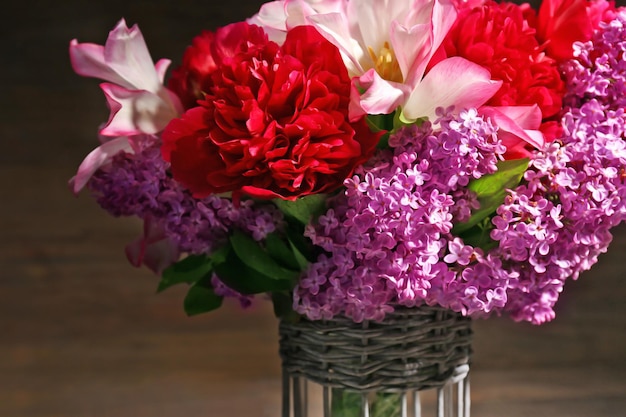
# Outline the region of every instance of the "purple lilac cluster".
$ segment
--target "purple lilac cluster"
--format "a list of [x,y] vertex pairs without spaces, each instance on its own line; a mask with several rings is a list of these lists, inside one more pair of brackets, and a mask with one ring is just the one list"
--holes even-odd
[[467,110],[454,117],[450,114],[441,114],[436,132],[428,122],[403,128],[389,138],[391,150],[381,151],[352,178],[345,181],[346,191],[332,200],[328,211],[319,218],[316,226],[309,225],[306,234],[327,252],[310,266],[294,291],[294,309],[312,319],[328,318],[341,313],[358,322],[365,320],[382,320],[393,304],[412,306],[424,303],[443,306],[469,314],[491,311],[503,307],[506,301],[506,289],[511,275],[500,267],[499,260],[483,254],[480,249],[465,245],[451,234],[453,222],[467,220],[471,209],[476,207],[476,198],[466,189],[469,181],[495,171],[505,149],[497,137],[495,127],[474,110]]
[[272,205],[255,205],[252,200],[242,200],[237,207],[230,199],[213,195],[200,199],[195,198],[168,175],[168,164],[162,159],[158,145],[143,150],[137,154],[121,152],[114,157],[112,163],[101,169],[95,174],[88,185],[95,194],[99,204],[114,216],[137,216],[143,219],[149,218],[162,226],[169,237],[175,241],[181,252],[196,254],[209,254],[224,243],[230,229],[237,228],[246,231],[258,242],[282,226],[283,218],[281,212]]
[[554,318],[554,306],[567,278],[576,279],[582,271],[588,270],[607,249],[612,238],[610,230],[626,218],[626,144],[624,140],[626,121],[624,110],[626,103],[626,64],[623,53],[626,49],[626,14],[620,12],[615,20],[602,25],[590,42],[574,44],[576,58],[563,66],[568,88],[566,102],[571,106],[562,119],[564,137],[536,155],[525,175],[527,183],[514,191],[492,220],[497,229],[492,232],[492,238],[499,241],[499,255],[510,268],[519,271],[520,278],[512,283],[506,308],[516,320],[526,320],[539,324]]
[[626,144],[623,139],[626,120],[623,110],[613,111],[592,99],[576,109],[572,109],[563,117],[564,139],[553,143],[534,157],[525,176],[526,183],[512,192],[498,209],[492,223],[497,227],[490,233],[492,238],[500,243],[495,253],[507,268],[520,274],[518,279],[510,282],[506,309],[515,320],[525,320],[539,325],[554,318],[554,306],[568,278],[576,279],[582,271],[588,270],[607,249],[611,239],[610,229],[626,219],[626,187],[624,183],[624,168],[626,164]]
[[[210,254],[227,240],[229,231],[238,228],[249,233],[255,240],[261,241],[269,234],[282,228],[284,222],[282,214],[275,206],[268,204],[254,204],[252,200],[241,200],[237,206],[229,199],[213,195],[200,199],[195,198],[172,179],[168,172],[169,165],[162,159],[158,142],[135,153],[121,152],[114,156],[111,163],[97,171],[90,181],[88,186],[95,195],[100,206],[115,216],[135,216],[155,223],[165,231],[165,235],[174,242],[180,252],[195,254]],[[221,295],[234,295],[222,284],[216,286]],[[237,296],[243,304],[249,304],[248,298]]]
[[566,63],[564,72],[567,80],[568,90],[566,101],[573,108],[579,107],[587,100],[594,99],[603,105],[607,105],[614,109],[626,107],[626,61],[624,55],[626,48],[626,20],[624,11],[619,11],[614,20],[608,23],[601,22],[600,27],[591,40],[584,43],[578,42],[573,45],[575,59]]

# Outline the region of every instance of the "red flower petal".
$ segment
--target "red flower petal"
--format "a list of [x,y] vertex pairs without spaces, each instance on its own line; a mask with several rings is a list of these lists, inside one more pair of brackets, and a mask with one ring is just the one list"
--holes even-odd
[[370,132],[363,117],[352,123],[348,121],[351,86],[349,77],[338,50],[311,27],[297,27],[290,31],[282,47],[270,41],[260,28],[242,22],[218,29],[209,48],[217,68],[210,73],[210,89],[196,107],[170,123],[163,134],[163,155],[171,164],[173,176],[198,196],[231,191],[236,193],[243,192],[257,198],[277,198],[292,199],[308,194],[329,192],[341,186],[347,177],[373,154],[380,135]]

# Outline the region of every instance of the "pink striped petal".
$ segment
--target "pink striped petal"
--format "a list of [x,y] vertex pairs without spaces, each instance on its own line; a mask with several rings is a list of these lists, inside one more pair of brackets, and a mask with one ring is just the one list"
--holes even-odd
[[[80,43],[75,39],[70,42],[70,57],[73,68],[79,75],[101,79],[119,85],[128,89],[141,89],[156,92],[163,87],[159,79],[159,75],[151,58],[142,34],[136,25],[129,29],[123,18],[110,33],[104,46],[88,43]],[[161,63],[161,71],[165,70],[166,64]]]
[[[351,97],[358,100],[358,105],[365,113],[372,114],[388,114],[392,112],[405,101],[410,89],[405,84],[389,82],[381,78],[374,69],[370,69],[364,75],[352,81],[356,86],[353,92],[363,91],[359,97]],[[355,111],[356,106],[351,106],[350,120],[358,119],[360,111]]]
[[457,111],[468,108],[477,108],[481,106],[498,91],[503,82],[491,80],[489,71],[480,66],[460,57],[453,57],[444,60],[435,65],[411,93],[404,107],[402,117],[408,121],[413,121],[419,118],[427,117],[432,123],[436,118],[436,109],[440,107],[447,108],[453,105]]
[[[542,115],[541,110],[537,104],[530,106],[507,106],[489,107],[504,115],[516,123],[520,127],[524,129],[531,129],[536,130],[540,127],[542,120]],[[483,109],[487,110],[487,105]]]
[[75,194],[78,194],[87,183],[96,171],[101,167],[109,163],[113,156],[122,151],[133,152],[133,148],[128,137],[118,137],[104,143],[89,153],[80,165],[76,175],[70,181],[70,187]]
[[430,24],[424,24],[416,25],[408,29],[395,22],[391,29],[390,37],[394,52],[404,80],[408,84],[413,85],[417,84],[422,77],[424,73],[430,57],[434,51],[428,46],[432,36]]
[[142,133],[152,134],[160,132],[173,118],[177,117],[178,113],[174,107],[160,96],[145,90],[130,90],[113,84],[103,83],[101,86],[110,109],[110,116],[108,121],[100,132],[104,136],[115,136],[134,135]]
[[428,64],[456,20],[457,16],[456,8],[451,2],[443,0],[433,1],[432,5],[428,2],[415,2],[411,8],[410,15],[407,19],[413,26],[406,28],[396,23],[392,26],[391,39],[394,51],[404,77],[404,82],[410,85],[416,85],[423,76]]
[[543,148],[545,141],[543,135],[539,130],[542,116],[541,111],[537,105],[531,106],[516,106],[494,107],[484,106],[479,109],[480,114],[491,119],[493,123],[497,125],[499,129],[498,135],[508,150],[518,149],[529,144],[538,149]]
[[161,275],[164,270],[179,259],[180,253],[175,243],[156,222],[149,218],[144,221],[144,228],[143,235],[133,242],[127,245],[125,250],[127,258],[133,266],[138,267],[145,265],[156,274]]
[[155,68],[157,75],[160,84],[163,84],[167,70],[171,64],[171,60],[167,59],[161,59],[155,64]]
[[350,76],[361,76],[365,71],[359,59],[367,53],[359,44],[350,31],[351,27],[346,14],[333,13],[320,15],[322,14],[309,16],[308,20],[322,35],[339,49]]
[[110,136],[134,135],[141,133],[153,134],[161,130],[173,118],[183,112],[179,99],[162,85],[170,61],[166,59],[159,60],[155,66],[153,62],[142,34],[136,25],[129,29],[123,18],[110,33],[104,46],[88,43],[78,43],[75,39],[70,42],[70,57],[74,70],[80,75],[102,79],[109,82],[101,85],[111,111],[107,125],[100,131],[101,135]]
[[105,62],[104,55],[104,46],[88,43],[80,43],[75,39],[70,42],[70,59],[73,70],[78,74],[82,76],[96,78],[122,85],[126,83],[122,77]]
[[105,62],[127,82],[119,85],[132,89],[142,89],[156,93],[162,88],[162,84],[159,80],[155,66],[149,52],[143,36],[137,25],[133,25],[129,30],[124,19],[121,19],[117,25],[110,33],[104,47],[104,54]]

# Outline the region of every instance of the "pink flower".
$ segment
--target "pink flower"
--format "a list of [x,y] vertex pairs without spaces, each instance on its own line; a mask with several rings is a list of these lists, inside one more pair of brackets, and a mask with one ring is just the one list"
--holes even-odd
[[75,39],[70,42],[70,56],[73,68],[79,75],[103,79],[108,82],[101,85],[111,111],[109,119],[100,132],[103,136],[125,136],[145,133],[153,134],[162,130],[169,121],[182,111],[178,98],[163,86],[163,79],[170,60],[159,60],[155,66],[151,58],[141,32],[136,25],[129,29],[123,18],[110,33],[104,46],[88,43],[80,43]]
[[522,6],[510,3],[497,3],[491,0],[486,0],[482,4],[472,8],[466,7],[461,9],[459,18],[443,43],[442,48],[447,56],[461,56],[483,67],[490,72],[493,79],[502,81],[501,87],[487,102],[486,107],[481,109],[481,114],[489,117],[500,129],[499,135],[507,148],[506,159],[528,157],[531,150],[541,148],[545,142],[553,140],[559,133],[553,120],[558,118],[563,107],[562,103],[565,87],[554,59],[547,56],[536,38],[536,31],[532,26],[535,20],[535,13],[527,4]]
[[101,145],[91,151],[81,163],[76,174],[69,182],[70,189],[77,195],[85,186],[98,169],[109,164],[114,156],[120,152],[137,153],[160,140],[155,135],[136,135],[134,136],[123,136],[112,138],[100,136]]
[[484,106],[479,109],[480,114],[489,118],[499,128],[498,132],[498,136],[502,143],[507,149],[504,155],[505,159],[516,159],[530,157],[533,150],[542,148],[545,142],[543,134],[540,129],[541,125],[541,112],[538,106],[508,106],[496,107]]
[[133,242],[127,245],[125,252],[128,260],[133,266],[138,267],[145,265],[156,274],[160,275],[168,267],[177,261],[180,257],[180,253],[175,242],[158,223],[149,218],[144,221],[143,235]]
[[280,18],[268,19],[269,14],[263,12],[252,18],[274,32],[287,30],[295,24],[306,24],[314,26],[327,39],[338,47],[349,73],[353,80],[351,120],[366,114],[389,114],[401,106],[404,119],[409,120],[425,117],[435,121],[435,108],[440,107],[478,107],[491,97],[499,87],[499,83],[491,80],[488,72],[467,60],[459,58],[442,62],[424,76],[428,65],[456,18],[456,9],[449,0],[392,0],[388,1],[370,0],[355,1],[341,0],[285,0],[271,3],[268,7],[277,12],[284,11]]
[[281,0],[268,2],[262,5],[258,13],[249,19],[248,23],[257,25],[263,27],[265,31],[268,35],[269,39],[280,44],[284,42],[288,30],[297,26],[308,24],[307,17],[311,15],[341,12],[347,5],[347,0],[293,0],[289,1]]
[[160,60],[154,65],[149,53],[143,37],[137,26],[128,29],[123,18],[110,33],[104,46],[88,43],[80,43],[75,39],[71,41],[69,51],[73,69],[81,76],[100,78],[109,82],[101,84],[111,112],[108,121],[100,131],[100,146],[92,151],[81,164],[75,177],[70,180],[70,186],[74,193],[78,193],[98,169],[108,163],[114,155],[120,152],[135,152],[145,141],[152,142],[156,139],[153,135],[161,131],[170,120],[178,115],[182,110],[179,100],[173,93],[163,86],[164,76],[170,60]]
[[562,108],[562,99],[565,89],[555,62],[552,58],[546,57],[535,36],[535,31],[526,19],[529,5],[521,6],[510,3],[497,3],[493,1],[486,1],[484,5],[470,9],[465,9],[460,12],[460,17],[444,41],[443,46],[448,56],[461,56],[489,70],[493,79],[502,81],[502,86],[486,104],[493,106],[527,106],[537,104],[541,110],[542,118],[549,118],[559,114]]

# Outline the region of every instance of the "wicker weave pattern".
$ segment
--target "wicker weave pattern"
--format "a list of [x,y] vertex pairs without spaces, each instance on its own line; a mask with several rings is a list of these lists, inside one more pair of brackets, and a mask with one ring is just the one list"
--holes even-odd
[[394,313],[388,314],[382,323],[372,322],[356,323],[346,318],[337,318],[330,321],[313,321],[303,320],[297,323],[280,322],[280,350],[284,369],[292,376],[301,376],[325,386],[362,391],[378,391],[395,392],[410,389],[418,390],[441,387],[448,382],[460,380],[466,376],[469,369],[471,334],[470,320],[456,313],[437,307],[403,308],[399,306]]

